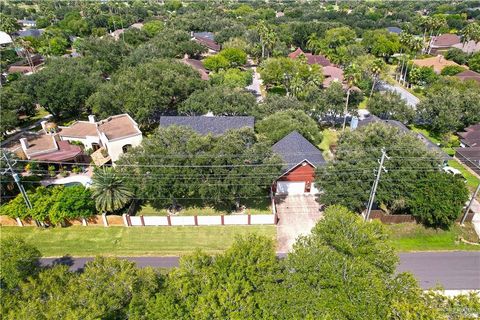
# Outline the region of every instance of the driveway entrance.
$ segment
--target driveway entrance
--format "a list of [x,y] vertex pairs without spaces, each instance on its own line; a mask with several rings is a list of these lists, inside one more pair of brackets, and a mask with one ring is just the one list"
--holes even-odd
[[321,205],[316,202],[314,195],[305,194],[305,195],[276,196],[276,207],[279,220],[277,226],[277,251],[283,253],[291,251],[293,245],[299,235],[305,235],[309,234],[311,230],[322,216]]

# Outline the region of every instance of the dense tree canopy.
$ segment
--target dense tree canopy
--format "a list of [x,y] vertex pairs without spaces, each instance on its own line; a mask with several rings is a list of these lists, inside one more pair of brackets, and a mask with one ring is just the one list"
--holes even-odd
[[383,119],[388,119],[397,120],[405,124],[411,122],[414,118],[415,114],[415,110],[404,101],[398,93],[388,91],[388,92],[375,93],[368,101],[368,110],[373,114]]
[[176,110],[178,104],[184,100],[194,91],[201,88],[205,85],[202,81],[197,71],[180,62],[162,59],[153,61],[124,69],[113,75],[111,80],[99,87],[98,91],[89,98],[88,103],[95,113],[103,117],[107,117],[113,114],[126,113],[130,114],[140,125],[144,126],[156,123],[160,115],[168,111]]
[[202,115],[210,112],[216,115],[222,116],[233,115],[246,115],[251,114],[256,104],[255,97],[249,92],[241,88],[231,88],[223,86],[212,86],[202,90],[198,90],[190,95],[178,108],[179,113],[190,115]]
[[266,193],[274,179],[280,174],[281,162],[278,157],[273,155],[271,150],[267,144],[258,142],[253,131],[249,129],[232,130],[221,136],[202,136],[185,127],[172,126],[167,128],[162,128],[149,138],[144,138],[141,146],[124,155],[117,163],[119,175],[124,177],[125,184],[138,195],[149,200],[154,207],[160,208],[173,205],[174,209],[177,204],[188,206],[189,200],[196,199],[215,206],[237,207],[247,198],[257,199]]
[[401,132],[398,128],[387,124],[379,123],[374,123],[346,133],[339,139],[335,161],[318,170],[316,181],[325,192],[320,198],[321,203],[332,204],[341,204],[357,210],[364,210],[375,176],[374,170],[378,168],[378,161],[383,147],[390,158],[385,161],[386,173],[382,172],[376,195],[376,201],[394,213],[407,212],[410,208],[409,199],[418,181],[425,177],[428,172],[440,170],[441,161],[440,155],[430,150],[418,139],[413,134]]
[[275,143],[290,133],[295,130],[304,136],[308,140],[315,144],[320,144],[322,137],[319,128],[316,122],[304,112],[301,110],[286,110],[277,112],[256,123],[256,129],[259,135],[263,136],[273,143]]

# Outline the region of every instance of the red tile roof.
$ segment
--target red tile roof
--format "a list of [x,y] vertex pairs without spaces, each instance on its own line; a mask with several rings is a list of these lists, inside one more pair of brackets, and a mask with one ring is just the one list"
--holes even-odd
[[462,80],[474,80],[480,83],[480,73],[470,70],[466,70],[456,75],[456,77],[457,77]]
[[72,145],[67,141],[58,141],[58,150],[54,151],[55,152],[46,153],[38,155],[31,156],[31,159],[46,161],[61,161],[70,160],[74,158],[82,153],[82,149],[76,145]]
[[461,38],[457,35],[453,34],[442,34],[434,39],[432,46],[435,47],[450,47],[461,42]]
[[318,64],[324,66],[330,66],[331,62],[325,56],[321,55],[315,55],[311,53],[307,53],[303,52],[300,48],[298,48],[293,52],[288,55],[288,56],[293,59],[297,59],[300,55],[304,55],[306,57],[308,65],[309,64]]

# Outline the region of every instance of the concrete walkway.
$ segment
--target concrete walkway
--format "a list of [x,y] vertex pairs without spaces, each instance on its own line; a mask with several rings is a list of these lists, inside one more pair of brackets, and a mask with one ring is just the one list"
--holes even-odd
[[0,146],[3,147],[9,143],[13,141],[19,140],[22,133],[27,132],[37,127],[41,124],[42,121],[50,119],[53,116],[50,114],[48,114],[37,121],[31,125],[27,127],[22,128],[18,128],[13,131],[8,133],[12,135],[10,136],[1,142]]
[[253,71],[253,75],[252,84],[251,84],[245,88],[253,93],[256,97],[258,103],[259,102],[263,101],[263,98],[261,90],[262,83],[263,83],[260,77],[260,75],[257,71],[257,67],[253,65],[253,61],[249,59],[249,65],[251,65],[250,69]]
[[279,219],[277,226],[277,251],[283,253],[291,251],[296,239],[301,235],[308,235],[317,222],[322,216],[321,206],[316,201],[314,195],[292,195],[284,197],[276,197],[276,207]]

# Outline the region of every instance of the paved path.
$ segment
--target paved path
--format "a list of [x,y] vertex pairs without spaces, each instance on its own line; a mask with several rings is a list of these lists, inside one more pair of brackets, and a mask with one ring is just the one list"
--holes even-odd
[[9,134],[13,134],[10,136],[2,141],[0,146],[4,146],[13,141],[19,140],[22,133],[27,132],[35,128],[40,125],[42,121],[50,119],[53,116],[50,114],[48,114],[29,126],[27,127],[15,129],[14,132],[10,132]]
[[[419,282],[420,286],[425,289],[433,288],[436,284],[441,284],[445,289],[452,290],[457,290],[480,289],[480,251],[476,252],[431,252],[403,253],[399,254],[400,258],[400,264],[397,271],[403,272],[405,271],[412,272]],[[127,259],[136,263],[139,267],[143,267],[147,266],[169,268],[178,266],[179,257],[128,257]],[[65,257],[63,258],[45,258],[41,259],[42,265],[50,265],[53,263],[63,263],[70,266],[70,270],[81,270],[84,266],[86,262],[94,258],[79,258]],[[282,258],[286,254],[277,254]]]
[[404,88],[399,85],[391,85],[385,82],[380,82],[377,88],[381,91],[390,91],[394,92],[399,93],[401,97],[405,100],[408,105],[415,109],[417,105],[420,101],[417,97]]
[[314,195],[294,195],[296,196],[276,197],[276,206],[279,219],[277,226],[277,236],[278,252],[286,252],[290,251],[298,236],[308,234],[315,225],[317,221],[321,218],[322,214],[320,210],[320,206],[316,201]]
[[[261,81],[260,75],[257,71],[257,67],[256,66],[252,66],[250,69],[253,71],[253,75],[252,84],[251,84],[245,88],[250,91],[256,96],[257,102],[262,102],[263,98],[261,91],[262,79]],[[253,65],[253,62],[254,61],[249,60],[249,64]]]

